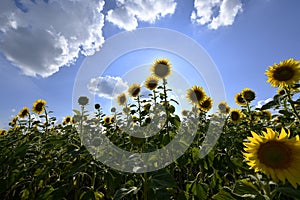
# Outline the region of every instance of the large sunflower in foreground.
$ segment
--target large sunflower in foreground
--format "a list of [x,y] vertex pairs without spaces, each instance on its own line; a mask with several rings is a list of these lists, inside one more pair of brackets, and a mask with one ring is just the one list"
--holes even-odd
[[255,172],[261,171],[272,178],[275,181],[281,180],[281,181],[285,182],[286,178],[296,189],[298,183],[299,185],[300,183],[300,142],[298,134],[296,137],[290,138],[290,133],[282,129],[280,134],[267,127],[267,131],[261,136],[252,131],[252,137],[248,137],[249,142],[242,143],[246,146],[243,153],[243,154],[250,168],[255,170]]
[[198,106],[205,100],[206,96],[206,94],[202,87],[198,86],[193,86],[192,88],[188,89],[186,95],[187,93],[187,98],[191,103],[196,105],[197,106]]
[[45,108],[46,102],[45,100],[39,99],[40,100],[36,100],[33,105],[32,110],[34,112],[37,114],[39,114],[43,113]]
[[157,59],[152,65],[151,70],[153,75],[160,79],[164,79],[165,78],[171,74],[171,69],[172,67],[168,59]]
[[300,78],[300,62],[296,60],[291,58],[292,59],[284,60],[285,61],[278,63],[280,64],[275,64],[269,67],[265,74],[266,74],[268,78],[267,80],[272,86],[277,87],[284,87],[293,85],[299,82]]

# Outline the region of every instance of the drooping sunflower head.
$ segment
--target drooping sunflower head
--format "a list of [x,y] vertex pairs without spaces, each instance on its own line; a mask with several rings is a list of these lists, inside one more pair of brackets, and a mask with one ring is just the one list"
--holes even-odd
[[218,108],[219,109],[221,113],[226,114],[228,114],[230,110],[230,108],[226,102],[224,101],[223,101],[219,103]]
[[151,75],[153,76],[149,76],[145,81],[145,87],[150,90],[154,90],[158,85],[159,79],[155,76]]
[[127,99],[127,98],[125,93],[121,93],[121,94],[117,96],[117,99],[118,105],[122,106],[126,105]]
[[63,121],[63,124],[67,124],[72,123],[72,117],[70,116],[66,116]]
[[197,105],[198,107],[200,103],[201,104],[204,101],[206,97],[206,93],[204,91],[202,87],[198,86],[193,86],[193,87],[187,90],[187,98],[191,103]]
[[247,105],[245,100],[244,99],[242,94],[241,93],[237,93],[235,96],[235,100],[236,104],[242,106],[246,106]]
[[160,79],[164,79],[165,78],[171,74],[171,69],[172,67],[168,59],[157,59],[152,65],[151,70],[153,75]]
[[230,110],[230,120],[235,123],[237,123],[241,122],[241,121],[243,117],[243,112],[242,114],[241,110],[233,108],[233,109]]
[[244,88],[241,92],[242,98],[243,96],[244,101],[250,102],[254,100],[256,95],[255,96],[255,92],[248,88]]
[[275,63],[275,64],[269,67],[265,74],[266,74],[268,78],[267,81],[272,85],[270,86],[278,87],[282,87],[291,86],[299,82],[300,78],[300,62],[294,59],[291,58],[283,61],[278,64]]
[[135,83],[133,84],[128,88],[128,92],[130,96],[135,97],[137,97],[139,94],[141,90],[141,88],[140,84]]
[[19,115],[19,117],[22,118],[24,118],[29,115],[30,109],[28,107],[24,107],[20,110]]
[[32,111],[36,113],[36,114],[40,114],[44,112],[46,104],[46,101],[41,99],[39,99],[35,101],[32,108]]
[[203,102],[202,101],[199,105],[199,108],[204,111],[207,112],[212,108],[213,102],[211,98],[210,97],[206,97]]
[[85,96],[80,96],[78,99],[78,101],[79,105],[84,106],[88,104],[89,103],[89,99]]
[[248,137],[249,142],[245,142],[243,143],[245,147],[243,154],[250,168],[256,171],[261,171],[271,178],[275,181],[281,180],[281,181],[285,182],[286,178],[296,189],[298,183],[300,185],[300,173],[299,169],[300,165],[300,143],[299,136],[294,137],[290,139],[290,133],[285,131],[282,127],[280,134],[267,127],[266,132],[263,131],[263,135],[259,135],[252,131],[252,137]]

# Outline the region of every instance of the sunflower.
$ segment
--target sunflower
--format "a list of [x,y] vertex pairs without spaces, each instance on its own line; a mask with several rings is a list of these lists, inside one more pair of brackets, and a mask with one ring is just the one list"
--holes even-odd
[[218,107],[221,113],[226,114],[228,114],[230,110],[230,108],[226,102],[224,101],[223,101],[219,103]]
[[124,107],[122,111],[126,114],[129,114],[130,112],[130,107],[126,106],[128,107]]
[[212,108],[213,101],[212,100],[210,97],[206,97],[204,101],[203,102],[199,104],[199,108],[202,110],[207,112],[208,111]]
[[79,105],[84,106],[88,104],[89,100],[86,96],[80,96],[78,99],[78,101]]
[[188,116],[189,115],[189,111],[187,110],[182,110],[181,114],[184,116]]
[[283,61],[278,64],[275,63],[275,64],[269,67],[269,68],[265,73],[268,77],[267,81],[272,85],[270,86],[278,87],[282,87],[291,86],[299,82],[300,78],[300,62],[295,60],[291,58]]
[[73,122],[71,121],[73,121],[71,116],[66,116],[63,121],[63,124],[68,124]]
[[105,121],[103,122],[107,124],[108,123],[110,123],[110,117],[109,116],[105,116],[103,120]]
[[113,116],[111,118],[110,116],[110,121],[108,122],[113,123],[115,122],[115,117]]
[[159,79],[155,76],[149,76],[145,81],[145,87],[150,90],[154,90],[158,85],[158,83]]
[[101,108],[101,105],[97,103],[97,104],[94,105],[95,109],[97,110]]
[[263,130],[263,135],[259,135],[252,131],[252,137],[248,137],[249,142],[245,142],[243,143],[245,147],[243,154],[250,168],[255,170],[255,172],[261,171],[272,178],[275,181],[281,180],[284,183],[286,179],[296,188],[298,183],[300,185],[300,170],[299,172],[300,164],[300,142],[298,134],[296,137],[290,138],[290,131],[287,132],[282,128],[280,133],[276,132],[269,128],[267,128],[265,133]]
[[45,109],[46,101],[41,99],[37,100],[36,100],[33,105],[32,110],[34,112],[37,114],[39,114],[43,113]]
[[140,84],[135,83],[131,85],[128,90],[129,95],[133,97],[137,97],[139,94],[141,90],[141,88]]
[[21,111],[20,109],[19,116],[20,118],[24,118],[29,115],[30,109],[27,107],[23,107]]
[[243,116],[243,113],[238,109],[237,109],[234,108],[230,110],[230,114],[229,117],[230,115],[230,120],[233,122],[238,123],[240,122]]
[[286,93],[286,91],[282,88],[278,88],[277,90],[277,94],[281,96],[285,95]]
[[187,90],[187,98],[191,103],[197,105],[198,107],[200,103],[201,104],[204,101],[206,97],[206,93],[204,91],[202,87],[198,86],[193,86],[193,87]]
[[171,68],[172,68],[171,64],[170,64],[168,59],[157,59],[152,65],[151,70],[154,76],[155,76],[160,79],[164,79],[165,78],[171,74]]
[[241,92],[241,94],[244,100],[248,102],[250,102],[254,100],[256,95],[255,96],[255,92],[248,88],[244,88]]
[[242,106],[246,106],[247,105],[245,100],[244,99],[242,94],[241,93],[237,93],[235,96],[235,100],[236,104]]
[[267,120],[271,120],[272,118],[272,113],[270,111],[266,110],[262,110],[261,113],[263,117]]
[[0,129],[0,135],[5,135],[6,134],[6,130]]
[[127,99],[125,93],[121,93],[121,94],[117,96],[117,101],[120,106],[125,105],[127,101]]

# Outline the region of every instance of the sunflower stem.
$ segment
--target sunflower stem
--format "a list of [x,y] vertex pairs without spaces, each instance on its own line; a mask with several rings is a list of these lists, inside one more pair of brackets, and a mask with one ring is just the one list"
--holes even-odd
[[288,87],[289,88],[285,88],[285,90],[287,94],[289,102],[291,105],[293,111],[295,115],[299,122],[300,122],[300,118],[299,114],[298,114],[293,102],[290,91],[290,88]]
[[140,127],[142,125],[141,114],[141,109],[140,98],[138,94],[137,99],[138,105],[139,119]]

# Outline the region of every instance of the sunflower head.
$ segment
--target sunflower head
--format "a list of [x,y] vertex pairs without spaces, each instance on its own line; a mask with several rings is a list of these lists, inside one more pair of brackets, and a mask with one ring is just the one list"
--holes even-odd
[[6,130],[0,129],[0,135],[5,135],[7,133]]
[[23,107],[21,111],[20,109],[19,116],[20,118],[24,118],[29,115],[30,109],[27,107]]
[[100,107],[100,104],[96,103],[98,104],[95,104],[94,106],[96,110],[100,109],[101,105]]
[[248,88],[246,88],[242,90],[241,93],[242,96],[245,101],[250,102],[254,100],[255,98],[255,92]]
[[113,123],[115,122],[115,118],[116,117],[112,116],[110,117],[110,121],[108,122]]
[[206,98],[206,94],[203,89],[202,87],[198,86],[193,86],[193,87],[187,90],[187,99],[193,104],[197,105],[197,106],[202,103],[205,99]]
[[122,111],[123,111],[124,114],[129,114],[130,112],[130,107],[126,106],[127,107],[124,107]]
[[44,112],[46,104],[46,101],[41,99],[37,100],[36,100],[33,105],[32,110],[34,112],[37,114],[40,114]]
[[199,104],[199,108],[204,111],[207,112],[212,108],[213,102],[211,98],[210,97],[206,97],[203,102]]
[[145,81],[145,87],[150,90],[154,90],[158,85],[159,79],[155,76],[151,75],[153,76],[149,76]]
[[110,117],[109,116],[105,116],[103,120],[105,124],[111,123],[110,122]]
[[272,85],[270,86],[278,87],[282,87],[291,86],[299,82],[300,78],[300,62],[294,59],[291,58],[283,61],[278,64],[275,63],[275,64],[269,67],[269,68],[265,73],[268,77],[267,81]]
[[272,118],[272,113],[270,111],[266,110],[262,110],[261,113],[262,116],[267,120],[271,120]]
[[282,127],[280,134],[267,127],[266,132],[263,131],[263,135],[259,135],[252,131],[252,137],[248,137],[249,142],[245,142],[243,143],[245,147],[243,154],[249,166],[256,171],[261,171],[272,178],[275,181],[281,180],[281,181],[285,182],[286,178],[296,189],[297,184],[300,184],[300,171],[299,173],[300,159],[299,157],[300,153],[300,145],[299,136],[294,137],[290,139],[290,133],[285,131]]
[[285,95],[286,93],[286,91],[282,88],[278,88],[277,90],[277,94],[281,96]]
[[221,113],[226,114],[228,114],[230,110],[230,108],[226,102],[224,101],[223,101],[219,103],[218,108],[219,109]]
[[247,105],[245,100],[244,99],[242,94],[241,93],[237,93],[235,96],[235,100],[236,104],[242,106],[246,106]]
[[89,103],[89,99],[85,96],[80,96],[78,99],[78,101],[79,105],[84,106],[88,104]]
[[141,90],[141,88],[140,84],[135,83],[133,84],[128,88],[128,92],[130,96],[135,97],[137,97],[139,94]]
[[172,67],[168,59],[157,59],[152,65],[151,70],[153,75],[160,79],[164,79],[165,78],[171,74],[171,69]]
[[229,117],[230,115],[230,120],[235,123],[238,123],[242,120],[243,116],[243,112],[242,114],[241,110],[233,108],[233,109],[230,110],[230,114]]
[[66,116],[63,121],[64,126],[66,124],[72,123],[72,117],[70,116]]
[[124,94],[126,93],[121,93],[121,94],[117,96],[117,99],[118,105],[122,106],[126,105],[127,99],[126,95]]

